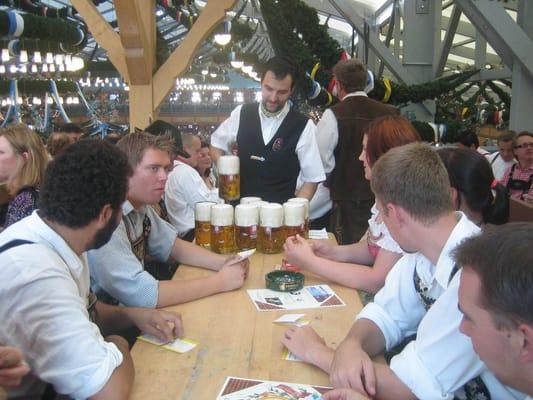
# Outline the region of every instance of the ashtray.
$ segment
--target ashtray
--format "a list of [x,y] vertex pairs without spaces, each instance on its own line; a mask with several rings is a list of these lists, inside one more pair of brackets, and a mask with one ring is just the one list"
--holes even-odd
[[304,276],[302,273],[298,272],[279,270],[270,272],[265,275],[266,287],[271,290],[283,292],[288,292],[297,291],[302,289],[304,285]]

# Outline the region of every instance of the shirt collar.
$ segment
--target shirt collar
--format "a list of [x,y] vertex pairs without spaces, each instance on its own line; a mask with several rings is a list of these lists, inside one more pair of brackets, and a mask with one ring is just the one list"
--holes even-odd
[[357,96],[368,97],[367,93],[363,91],[357,91],[349,93],[348,94],[344,96],[342,100],[343,100],[349,97],[355,97]]
[[289,102],[290,101],[287,101],[280,112],[276,116],[272,117],[267,116],[263,111],[260,102],[258,108],[259,110],[259,114],[262,120],[263,119],[272,120],[279,119],[283,119],[288,113],[290,109]]
[[129,200],[126,200],[122,205],[122,209],[123,215],[127,216],[129,214],[133,212],[136,212],[144,216],[146,212],[146,206],[142,206],[138,209],[135,209]]
[[454,261],[450,255],[460,242],[466,238],[476,234],[480,231],[480,228],[468,219],[464,213],[458,211],[456,214],[458,221],[447,240],[440,254],[435,271],[435,278],[441,287],[447,288],[450,280],[450,276],[455,265]]

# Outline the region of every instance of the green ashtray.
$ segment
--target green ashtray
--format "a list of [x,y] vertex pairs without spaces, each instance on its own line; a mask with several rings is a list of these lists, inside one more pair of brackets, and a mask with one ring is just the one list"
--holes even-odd
[[266,283],[266,287],[271,290],[283,292],[288,292],[297,291],[302,289],[304,285],[304,275],[299,272],[277,270],[267,273],[265,277]]

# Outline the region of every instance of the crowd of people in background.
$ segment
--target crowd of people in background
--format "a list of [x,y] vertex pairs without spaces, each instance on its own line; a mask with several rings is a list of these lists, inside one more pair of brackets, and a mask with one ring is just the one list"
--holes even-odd
[[[312,226],[334,232],[339,246],[292,236],[284,244],[286,261],[332,281],[370,294],[347,335],[336,349],[327,346],[311,326],[289,328],[280,340],[293,354],[327,372],[335,389],[325,395],[324,399],[357,399],[362,395],[379,399],[527,399],[533,396],[533,225],[525,223],[508,223],[510,199],[533,202],[533,132],[502,132],[494,154],[482,149],[474,132],[465,132],[455,145],[435,148],[422,141],[414,126],[394,109],[368,98],[368,76],[365,66],[356,59],[340,61],[334,70],[338,103],[325,111],[318,125],[292,107],[289,101],[295,82],[295,70],[285,59],[274,58],[268,62],[261,78],[263,101],[237,107],[214,132],[210,144],[159,119],[142,131],[98,139],[84,137],[81,126],[66,123],[45,140],[22,123],[0,128],[0,180],[8,197],[0,212],[0,382],[12,396],[55,392],[77,398],[127,398],[134,374],[128,347],[141,330],[169,340],[183,334],[180,315],[159,309],[242,287],[250,264],[239,257],[216,254],[194,244],[194,206],[200,201],[224,202],[218,195],[216,160],[223,154],[238,154],[241,167],[241,194],[279,203],[296,196],[310,199]],[[196,280],[170,280],[177,262],[213,270],[215,274]],[[371,357],[385,352],[388,364],[375,363]],[[69,326],[68,336],[56,329],[67,321]]]

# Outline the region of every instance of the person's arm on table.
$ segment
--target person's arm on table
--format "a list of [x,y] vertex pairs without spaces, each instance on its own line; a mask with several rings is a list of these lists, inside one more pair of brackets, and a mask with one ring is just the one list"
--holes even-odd
[[122,362],[113,372],[110,378],[103,387],[103,388],[89,398],[92,400],[125,400],[129,398],[129,394],[133,384],[135,372],[127,341],[123,337],[113,335],[105,338],[106,341],[115,344],[121,353],[122,355]]
[[334,245],[324,240],[320,240],[310,241],[314,252],[317,256],[339,262],[345,262],[366,265],[372,265],[375,260],[371,253],[368,250],[366,239],[363,239],[357,243],[346,245]]
[[325,342],[315,331],[312,327],[308,326],[302,327],[291,327],[286,330],[280,342],[295,355],[300,359],[305,362],[316,366],[329,374],[334,354],[334,350],[327,346]]
[[340,389],[335,389],[327,392],[322,396],[323,400],[365,400],[368,398],[362,395],[356,391],[352,389],[348,388],[342,388]]
[[395,253],[382,249],[379,252],[373,267],[357,264],[338,262],[319,257],[313,252],[313,248],[304,239],[297,235],[296,237],[288,238],[284,246],[285,256],[288,262],[297,266],[302,269],[319,275],[332,281],[349,287],[366,291],[370,293],[376,293],[384,284],[385,278],[392,267],[401,256],[401,254]]
[[183,336],[183,324],[180,314],[173,312],[146,308],[114,306],[106,304],[98,301],[96,306],[98,318],[97,317],[98,326],[104,335],[112,334],[128,328],[134,325],[144,332],[154,335],[163,340],[169,341],[173,340],[177,337]]

